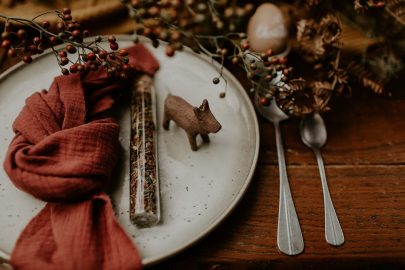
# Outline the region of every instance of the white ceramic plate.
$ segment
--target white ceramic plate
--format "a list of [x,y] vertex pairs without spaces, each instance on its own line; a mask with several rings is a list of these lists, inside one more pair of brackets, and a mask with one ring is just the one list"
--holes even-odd
[[[155,263],[177,253],[194,243],[208,233],[224,219],[241,199],[252,177],[257,161],[259,146],[259,131],[255,112],[246,93],[235,77],[224,69],[224,75],[228,82],[226,98],[219,98],[219,94],[224,88],[223,82],[217,85],[212,84],[212,78],[218,75],[218,66],[206,58],[187,51],[177,53],[173,58],[166,57],[162,47],[155,49],[147,45],[160,62],[161,67],[155,78],[158,112],[158,144],[162,215],[162,222],[153,228],[139,229],[130,223],[128,214],[129,204],[129,109],[122,112],[120,138],[124,151],[121,163],[114,178],[119,182],[112,196],[118,220],[137,245],[145,265]],[[11,126],[24,104],[24,100],[34,92],[49,87],[54,77],[59,75],[54,55],[48,54],[36,59],[31,65],[18,65],[7,72],[0,77],[0,161],[3,161],[9,144],[14,135]],[[181,96],[194,105],[200,105],[203,99],[207,98],[213,113],[222,125],[222,130],[216,134],[212,135],[210,144],[203,144],[197,152],[191,151],[185,133],[171,121],[170,132],[161,128],[163,102],[169,92]],[[43,207],[44,203],[15,188],[1,166],[0,173],[0,249],[7,254],[11,252],[19,234],[32,217]],[[119,42],[122,48],[131,45],[130,36],[120,36]]]

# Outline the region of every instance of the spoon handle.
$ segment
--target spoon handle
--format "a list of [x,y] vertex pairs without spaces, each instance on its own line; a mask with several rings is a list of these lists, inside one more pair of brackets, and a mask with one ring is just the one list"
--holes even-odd
[[336,214],[336,212],[332,202],[328,187],[324,165],[320,150],[315,148],[313,150],[315,154],[317,160],[320,173],[321,180],[323,192],[325,213],[325,236],[327,243],[328,243],[334,246],[341,246],[344,242],[344,237],[342,229]]
[[296,255],[300,253],[304,250],[304,243],[302,233],[292,198],[288,180],[283,147],[279,123],[275,122],[274,124],[275,130],[278,159],[280,180],[279,207],[277,244],[280,251],[288,255]]

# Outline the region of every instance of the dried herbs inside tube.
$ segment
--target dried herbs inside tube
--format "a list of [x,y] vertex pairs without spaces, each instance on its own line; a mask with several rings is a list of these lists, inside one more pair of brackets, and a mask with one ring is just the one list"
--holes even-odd
[[130,218],[132,222],[140,227],[149,227],[158,223],[160,219],[160,201],[158,173],[157,138],[155,104],[155,98],[152,78],[147,75],[141,75],[135,80],[132,88],[131,109],[131,128],[130,151]]

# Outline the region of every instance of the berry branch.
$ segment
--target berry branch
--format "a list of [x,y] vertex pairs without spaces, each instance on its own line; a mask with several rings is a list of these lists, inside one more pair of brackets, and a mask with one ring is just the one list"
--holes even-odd
[[[108,37],[109,48],[113,51],[109,52],[100,45],[105,39],[99,37],[84,40],[84,38],[89,37],[90,33],[88,30],[81,30],[81,25],[72,18],[71,9],[65,8],[62,11],[54,10],[42,13],[30,19],[11,17],[0,14],[0,18],[5,21],[4,30],[1,36],[1,46],[6,49],[9,57],[18,58],[26,63],[32,63],[32,56],[42,54],[46,48],[50,48],[55,56],[62,74],[67,75],[71,73],[80,73],[90,70],[104,69],[109,76],[118,76],[125,79],[130,68],[126,50],[119,50],[119,46],[114,36]],[[50,22],[46,20],[40,20],[43,16],[48,14],[52,14],[57,17],[59,21],[56,25],[55,33],[52,31]],[[56,46],[61,44],[65,45],[60,48]]]
[[[220,97],[225,97],[227,81],[223,75],[224,60],[228,60],[236,65],[240,65],[245,71],[252,85],[252,90],[264,78],[271,82],[278,72],[282,70],[283,80],[287,79],[287,75],[291,70],[286,67],[286,58],[275,57],[270,49],[266,54],[260,54],[249,50],[249,45],[246,39],[246,33],[234,32],[243,27],[254,10],[254,5],[250,3],[239,5],[238,1],[186,0],[188,1],[167,0],[155,1],[121,0],[130,9],[136,24],[135,30],[137,34],[146,36],[152,40],[152,44],[156,47],[163,41],[165,48],[166,55],[170,57],[174,56],[176,51],[182,50],[183,46],[188,46],[198,53],[202,53],[212,59],[216,59],[220,62],[219,74],[211,80],[215,84],[219,84],[222,79],[225,83],[225,91],[220,93]],[[258,70],[263,66],[267,68]]]

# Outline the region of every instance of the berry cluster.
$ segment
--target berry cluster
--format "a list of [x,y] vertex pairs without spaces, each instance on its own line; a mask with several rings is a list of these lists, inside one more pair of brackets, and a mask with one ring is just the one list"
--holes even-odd
[[[284,83],[287,81],[292,71],[292,67],[287,67],[287,58],[274,55],[272,50],[270,49],[263,53],[260,54],[249,52],[249,44],[247,41],[243,41],[241,46],[244,53],[244,64],[247,78],[251,81],[252,87],[251,91],[258,89],[259,104],[266,106],[270,105],[271,98],[276,95],[275,91],[278,91],[279,87],[270,87],[269,84],[274,83],[279,84],[279,82]],[[231,59],[234,64],[239,62],[240,60],[236,55]],[[279,76],[279,81],[274,82],[275,78]],[[246,62],[246,55],[250,60]]]
[[[99,45],[103,42],[103,38],[99,37],[87,41],[83,40],[91,34],[88,30],[81,30],[81,26],[77,21],[73,20],[70,9],[65,8],[61,11],[52,11],[41,14],[30,20],[21,18],[7,17],[0,14],[0,17],[6,20],[4,30],[1,36],[1,46],[6,49],[9,57],[21,59],[24,63],[31,63],[34,55],[42,54],[46,48],[51,48],[58,62],[62,74],[67,75],[71,73],[84,72],[87,70],[96,70],[100,68],[105,69],[109,76],[118,76],[125,79],[130,68],[128,54],[126,50],[119,50],[119,46],[114,36],[107,37],[111,51],[110,53]],[[40,21],[41,16],[52,12],[60,21],[52,28],[49,21]],[[65,46],[54,47],[62,43]]]
[[201,39],[206,39],[205,35],[209,34],[225,32],[234,32],[239,25],[246,23],[247,18],[253,11],[254,5],[250,3],[241,6],[237,5],[236,1],[230,1],[224,0],[220,1],[192,0],[183,1],[177,0],[145,1],[135,0],[122,0],[132,11],[137,24],[137,33],[150,38],[155,46],[159,46],[159,40],[166,42],[166,55],[173,56],[176,50],[181,50],[184,44],[191,47],[196,51],[204,51]]

